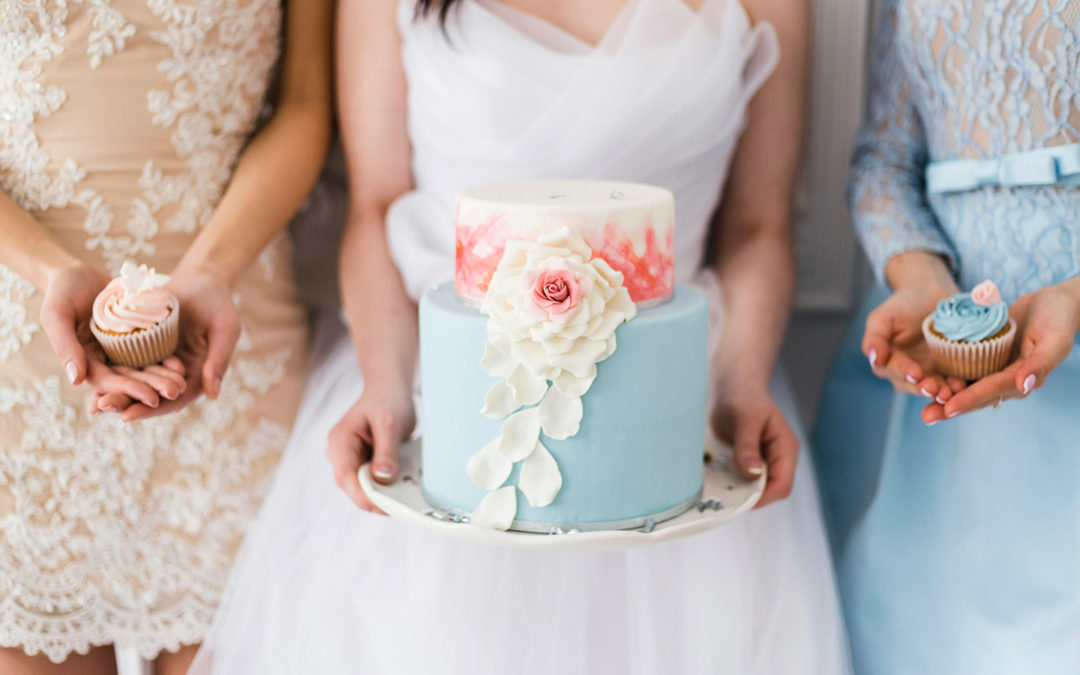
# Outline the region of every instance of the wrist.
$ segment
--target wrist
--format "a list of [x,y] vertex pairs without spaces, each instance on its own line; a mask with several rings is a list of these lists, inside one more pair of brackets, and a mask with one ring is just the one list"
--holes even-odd
[[955,294],[959,289],[944,258],[937,254],[921,250],[913,250],[898,254],[890,259],[886,266],[886,278],[893,291],[914,290],[933,296],[939,299]]
[[744,364],[737,365],[733,364],[727,365],[722,364],[713,369],[713,381],[718,398],[723,399],[735,396],[757,396],[763,394],[768,395],[772,372],[772,368],[754,367],[748,367]]
[[209,278],[218,284],[232,290],[237,280],[237,275],[232,274],[230,270],[208,259],[200,258],[190,258],[186,255],[172,272],[170,276],[174,279],[181,279],[197,277]]

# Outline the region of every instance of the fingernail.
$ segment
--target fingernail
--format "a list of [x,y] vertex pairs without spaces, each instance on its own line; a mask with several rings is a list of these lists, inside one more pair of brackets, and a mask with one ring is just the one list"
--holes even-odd
[[119,412],[119,408],[115,406],[109,406],[105,408],[104,407],[104,412],[108,412],[117,413]]
[[922,396],[929,399],[933,399],[934,397],[931,393],[924,388],[920,388],[920,392]]
[[868,358],[871,367],[876,367],[877,355],[876,349],[871,349],[869,353]]
[[387,465],[381,465],[372,467],[372,473],[374,477],[383,480],[390,480],[393,476],[393,469]]
[[760,476],[763,472],[763,466],[759,463],[754,463],[746,467],[746,471],[749,475],[754,476]]
[[931,427],[937,424],[941,421],[939,418],[938,420],[934,420],[926,423],[927,427]]
[[1025,379],[1023,383],[1023,393],[1026,394],[1030,393],[1034,387],[1036,383],[1036,374],[1029,374]]
[[78,369],[77,364],[73,361],[68,361],[65,365],[66,373],[70,383],[74,385],[78,374]]
[[950,413],[947,413],[946,416],[948,418],[954,418],[960,414],[962,412],[959,410],[957,410]]
[[908,374],[904,376],[906,377],[905,378],[909,383],[913,384],[917,383],[917,382],[916,378],[915,378],[909,374]]
[[947,402],[939,395],[933,400],[939,404],[943,405]]

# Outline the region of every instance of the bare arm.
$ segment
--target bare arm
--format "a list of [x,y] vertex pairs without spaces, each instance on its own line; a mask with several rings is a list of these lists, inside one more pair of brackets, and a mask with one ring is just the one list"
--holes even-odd
[[[712,368],[721,403],[756,399],[770,402],[768,390],[789,316],[795,281],[795,260],[790,215],[800,163],[804,129],[810,16],[807,0],[753,0],[746,3],[754,21],[769,21],[778,33],[782,56],[777,69],[753,98],[748,110],[748,123],[737,148],[717,220],[719,228],[713,259],[726,302],[721,348]],[[794,436],[784,422],[773,429],[760,417],[770,415],[763,407],[756,411],[731,409],[719,411],[717,425],[722,435],[734,441],[741,466],[748,475],[761,474],[761,454],[770,466],[770,486],[762,502],[786,496],[795,459],[768,456],[772,445],[791,446]]]
[[200,269],[211,272],[230,286],[234,285],[268,243],[283,230],[312,188],[323,165],[330,141],[332,123],[331,92],[331,52],[330,47],[333,0],[291,0],[287,6],[285,45],[280,77],[279,93],[272,119],[252,140],[241,157],[228,188],[209,221],[185,254],[178,272]]
[[278,95],[272,119],[255,135],[241,156],[227,190],[208,221],[173,272],[170,288],[181,301],[181,343],[178,353],[187,369],[187,386],[184,394],[154,410],[144,405],[130,405],[130,400],[114,393],[98,397],[93,404],[100,410],[122,410],[125,422],[175,411],[203,394],[216,399],[240,332],[239,318],[231,300],[234,286],[269,242],[280,234],[310,191],[321,170],[329,145],[332,126],[331,78],[331,40],[333,0],[289,0],[286,9],[284,48]]
[[386,212],[393,201],[412,187],[409,143],[406,126],[406,80],[400,57],[400,40],[395,21],[396,3],[392,0],[343,0],[338,13],[338,25],[351,33],[338,41],[339,111],[349,176],[350,206],[340,261],[342,295],[349,326],[365,385],[364,395],[330,434],[328,454],[338,484],[361,509],[375,510],[362,492],[356,474],[363,461],[371,457],[373,477],[387,483],[397,477],[397,446],[415,425],[411,396],[418,342],[417,310],[390,255],[386,234]]

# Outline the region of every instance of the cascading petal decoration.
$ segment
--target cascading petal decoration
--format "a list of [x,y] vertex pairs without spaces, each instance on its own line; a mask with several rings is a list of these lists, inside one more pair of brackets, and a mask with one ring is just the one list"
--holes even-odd
[[[567,227],[534,241],[509,240],[480,308],[488,316],[485,352],[480,364],[489,375],[500,378],[488,392],[481,413],[493,419],[503,419],[500,435],[472,456],[466,469],[472,481],[488,493],[471,516],[472,524],[502,530],[510,528],[516,514],[518,488],[534,508],[552,504],[563,484],[557,461],[540,440],[541,434],[560,441],[578,433],[584,414],[583,398],[597,375],[597,364],[616,351],[616,327],[637,315],[622,275],[601,258],[592,258],[592,251],[580,235]],[[521,465],[517,486],[504,484],[519,461]]]

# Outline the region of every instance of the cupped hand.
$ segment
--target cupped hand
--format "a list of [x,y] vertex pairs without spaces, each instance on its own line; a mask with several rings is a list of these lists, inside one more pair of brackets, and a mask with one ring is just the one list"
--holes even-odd
[[172,378],[146,377],[126,368],[108,366],[105,354],[93,336],[90,328],[94,299],[110,281],[109,276],[89,265],[75,264],[58,270],[50,275],[44,291],[39,320],[53,348],[64,367],[69,383],[76,385],[86,382],[98,392],[111,393],[129,403],[135,401],[150,409],[158,407],[162,397],[168,398],[179,394]]
[[371,503],[359,484],[358,471],[363,464],[370,460],[372,478],[379,483],[388,484],[396,480],[399,468],[398,450],[401,444],[413,431],[416,421],[414,407],[410,392],[404,386],[394,389],[369,387],[329,434],[326,456],[332,466],[336,483],[359,508],[374,513],[384,513]]
[[947,403],[928,405],[922,412],[923,421],[934,423],[1013,399],[1022,398],[1044,385],[1051,372],[1069,356],[1080,327],[1080,304],[1075,294],[1063,285],[1047,287],[1019,298],[1010,308],[1010,316],[1017,322],[1017,336],[1014,350],[1019,356],[1003,370],[974,382],[959,391]]
[[896,391],[931,399],[942,405],[965,386],[965,381],[944,376],[935,370],[930,353],[922,332],[922,321],[933,311],[940,300],[957,291],[928,286],[908,286],[900,288],[868,315],[861,349],[866,356],[875,375],[891,382]]
[[763,495],[755,507],[759,508],[788,497],[792,489],[799,450],[798,438],[769,393],[766,386],[749,388],[744,385],[737,390],[733,387],[719,387],[717,402],[711,414],[712,427],[718,437],[734,447],[735,462],[746,477],[758,477],[768,467],[767,480]]
[[178,298],[180,305],[180,338],[176,355],[180,368],[175,361],[141,370],[144,377],[168,378],[175,382],[175,373],[182,373],[185,388],[176,398],[163,403],[155,408],[120,394],[113,393],[96,397],[91,405],[103,410],[114,410],[122,413],[123,420],[129,422],[177,411],[204,394],[215,400],[220,393],[222,382],[241,332],[240,320],[232,298],[232,291],[228,284],[209,272],[197,270],[191,272],[177,271],[166,288]]

